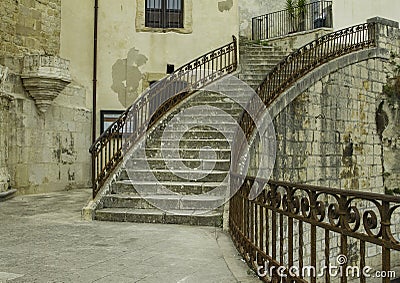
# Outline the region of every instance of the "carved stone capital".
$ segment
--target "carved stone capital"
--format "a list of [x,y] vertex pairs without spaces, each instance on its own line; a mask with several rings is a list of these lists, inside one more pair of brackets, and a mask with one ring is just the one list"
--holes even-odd
[[21,76],[23,84],[29,95],[33,98],[38,109],[41,113],[45,113],[52,102],[71,81],[69,70],[69,61],[55,56],[39,55],[28,55],[24,57],[23,64],[22,74]]

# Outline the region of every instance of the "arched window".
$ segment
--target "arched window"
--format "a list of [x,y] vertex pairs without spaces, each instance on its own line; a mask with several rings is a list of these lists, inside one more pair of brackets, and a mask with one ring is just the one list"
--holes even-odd
[[145,25],[146,27],[161,28],[183,28],[183,0],[146,0],[146,6]]

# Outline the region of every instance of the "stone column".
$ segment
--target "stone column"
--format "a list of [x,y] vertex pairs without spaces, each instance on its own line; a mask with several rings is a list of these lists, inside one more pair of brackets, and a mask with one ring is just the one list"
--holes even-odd
[[9,109],[12,98],[11,96],[7,94],[5,87],[5,82],[7,78],[8,69],[0,65],[0,194],[9,190],[10,188],[10,177],[8,171],[6,162],[8,154],[8,145],[7,138],[9,134]]

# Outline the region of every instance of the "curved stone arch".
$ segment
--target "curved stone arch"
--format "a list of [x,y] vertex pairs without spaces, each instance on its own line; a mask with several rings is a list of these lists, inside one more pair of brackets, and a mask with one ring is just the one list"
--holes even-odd
[[339,70],[347,66],[371,59],[380,58],[386,60],[390,58],[388,50],[383,48],[374,48],[372,49],[362,50],[337,58],[326,63],[313,70],[301,78],[288,89],[283,92],[268,108],[269,114],[272,119],[276,117],[279,113],[300,95],[317,82],[326,76]]
[[[290,87],[279,95],[279,97],[274,101],[271,104],[268,108],[268,113],[272,120],[299,96],[306,91],[316,83],[325,77],[342,69],[355,64],[371,59],[376,59],[389,60],[390,54],[388,50],[383,48],[371,48],[373,49],[362,50],[336,58],[316,68],[298,80]],[[254,159],[259,159],[254,155],[257,155],[259,140],[257,133],[253,133],[249,142],[250,152],[250,171],[255,168]],[[264,115],[262,115],[260,120],[263,120]]]

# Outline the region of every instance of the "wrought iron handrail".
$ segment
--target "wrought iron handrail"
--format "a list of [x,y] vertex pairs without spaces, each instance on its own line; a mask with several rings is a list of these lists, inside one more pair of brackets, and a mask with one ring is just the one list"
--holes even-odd
[[[337,255],[347,256],[348,262],[344,261],[341,263],[343,270],[347,271],[347,265],[351,268],[358,267],[360,272],[367,266],[381,270],[389,274],[391,266],[391,251],[400,251],[399,227],[392,227],[400,224],[400,197],[350,190],[344,190],[315,186],[274,181],[231,174],[231,182],[233,186],[241,186],[239,190],[230,201],[229,225],[231,234],[234,242],[243,257],[264,282],[309,282],[299,274],[287,272],[291,266],[301,272],[306,265],[318,268],[317,262],[325,261],[325,266],[339,266]],[[250,200],[248,196],[252,187],[255,183],[261,192],[254,200]],[[325,269],[324,282],[330,282],[330,273]],[[360,282],[365,282],[365,277],[369,274],[359,273]],[[343,272],[341,282],[347,282],[346,276],[352,276]],[[277,270],[282,270],[287,279],[281,277]],[[311,282],[316,282],[316,275],[309,276]],[[367,259],[371,262],[377,262],[376,266],[369,266]],[[390,282],[390,277],[382,278],[382,282]],[[352,259],[351,254],[357,255]],[[370,250],[376,251],[371,254]]]
[[297,6],[292,8],[274,12],[252,18],[252,40],[264,40],[297,32],[311,30],[324,27],[328,28],[332,28],[332,1],[316,1],[300,7]]
[[105,181],[123,158],[123,151],[128,149],[137,142],[145,133],[150,123],[153,123],[162,117],[174,104],[179,102],[171,98],[178,97],[178,100],[182,98],[179,94],[203,87],[224,76],[235,71],[237,67],[237,40],[234,35],[232,42],[207,53],[191,61],[177,70],[148,89],[111,125],[101,134],[90,148],[90,152],[92,156],[92,175],[93,197],[94,198]]
[[[251,98],[246,108],[252,111],[242,113],[239,124],[245,135],[248,141],[252,136],[255,128],[255,124],[249,112],[261,114],[262,110],[266,108],[257,103],[260,97],[266,107],[270,106],[279,96],[299,79],[306,74],[326,62],[349,53],[366,48],[376,46],[376,41],[375,36],[376,30],[376,26],[374,22],[357,25],[336,31],[323,36],[307,44],[290,54],[274,67],[274,68],[266,77],[256,90],[256,94]],[[233,164],[239,164],[238,159],[245,150],[246,142],[242,140],[233,144],[235,154]]]

